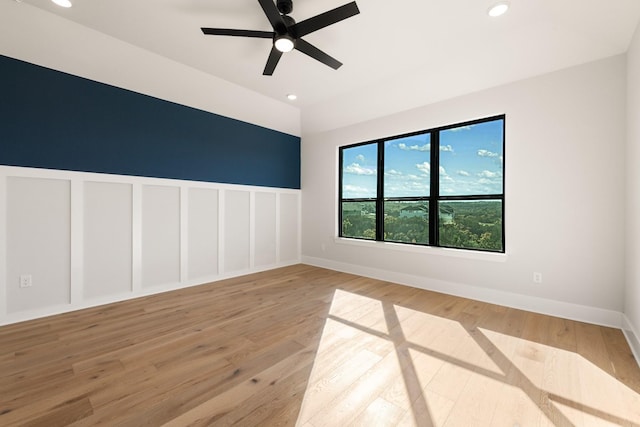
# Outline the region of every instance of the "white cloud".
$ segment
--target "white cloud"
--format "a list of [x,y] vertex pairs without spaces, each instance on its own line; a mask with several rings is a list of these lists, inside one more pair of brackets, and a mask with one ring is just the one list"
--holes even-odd
[[361,163],[365,163],[365,156],[362,154],[360,154],[355,157],[355,160]]
[[343,197],[347,198],[370,197],[374,197],[376,192],[375,189],[370,189],[363,187],[354,185],[350,185],[346,184],[343,189]]
[[422,172],[426,174],[429,174],[430,172],[430,163],[428,162],[422,162],[424,163],[416,164],[416,167]]
[[468,125],[470,126],[463,126],[450,129],[449,130],[453,132],[463,131],[470,130],[473,128],[473,125]]
[[501,156],[497,153],[492,152],[487,150],[481,149],[477,151],[477,155],[481,157],[498,157]]
[[424,182],[429,180],[424,177],[427,177],[423,174],[419,175],[415,174],[405,174],[401,175],[391,176],[388,182],[394,181],[395,182],[402,182],[402,183],[414,181],[415,182]]
[[403,143],[399,143],[398,146],[401,150],[410,151],[418,151],[425,152],[430,150],[430,144],[426,144],[421,146],[417,145],[407,146],[407,145]]
[[347,166],[343,171],[349,174],[360,175],[368,175],[368,176],[377,174],[376,173],[376,169],[374,168],[370,168],[362,166],[358,163],[352,163],[351,165]]
[[448,145],[444,146],[440,146],[440,151],[447,152],[452,152],[454,151],[452,146],[451,145]]
[[444,187],[446,188],[442,188],[439,190],[443,193],[445,193],[452,194],[456,192],[456,190],[455,189],[448,187]]
[[485,178],[490,179],[499,177],[502,175],[498,172],[494,172],[486,170],[484,170],[477,175],[481,177],[481,178]]
[[459,170],[458,172],[457,170],[457,174],[461,176],[468,176],[466,177],[470,176],[469,172],[463,170]]
[[388,194],[402,196],[423,196],[428,194],[429,182],[424,180],[418,181],[412,181],[404,180],[400,182],[396,182],[392,184],[385,184],[385,193]]
[[401,176],[403,175],[402,172],[392,169],[385,172],[385,175],[390,176]]
[[441,180],[450,181],[454,181],[447,173],[444,167],[440,166],[439,169],[439,173]]
[[348,185],[348,184],[344,186],[344,190],[351,193],[357,193],[366,191],[366,188],[353,185]]

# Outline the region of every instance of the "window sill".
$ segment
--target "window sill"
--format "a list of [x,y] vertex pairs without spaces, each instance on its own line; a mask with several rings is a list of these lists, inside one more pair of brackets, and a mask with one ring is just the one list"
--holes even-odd
[[496,262],[506,262],[508,258],[508,254],[502,253],[486,252],[461,249],[455,249],[435,247],[412,245],[398,243],[374,241],[347,238],[339,237],[335,237],[334,240],[336,244],[398,251],[403,252],[408,252],[439,256],[451,257]]

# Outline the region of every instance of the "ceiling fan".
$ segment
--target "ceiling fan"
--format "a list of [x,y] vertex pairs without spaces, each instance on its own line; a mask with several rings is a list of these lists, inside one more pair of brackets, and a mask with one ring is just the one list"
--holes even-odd
[[228,29],[212,28],[200,28],[205,35],[216,35],[237,36],[259,38],[268,38],[273,40],[273,45],[262,75],[272,75],[283,53],[296,49],[336,70],[343,64],[339,61],[302,39],[302,37],[323,28],[358,14],[359,10],[355,1],[344,5],[297,23],[289,15],[293,9],[293,0],[277,0],[277,5],[271,0],[258,0],[274,31],[263,31]]

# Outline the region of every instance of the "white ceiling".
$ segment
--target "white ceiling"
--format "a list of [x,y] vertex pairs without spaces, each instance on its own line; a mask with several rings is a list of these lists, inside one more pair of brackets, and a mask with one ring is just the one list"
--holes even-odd
[[[298,94],[295,104],[301,109],[304,130],[323,130],[310,116],[332,123],[337,127],[408,109],[486,88],[626,52],[640,18],[640,0],[511,0],[511,10],[500,18],[488,18],[487,10],[496,0],[357,0],[361,14],[303,37],[308,41],[345,64],[336,71],[296,51],[284,55],[271,77],[261,75],[271,47],[271,40],[263,39],[203,35],[199,27],[215,27],[271,31],[270,26],[257,0],[75,0],[72,9],[63,9],[46,0],[23,0],[27,3],[134,45],[284,102],[288,93]],[[300,21],[349,2],[349,0],[294,0],[293,18]]]

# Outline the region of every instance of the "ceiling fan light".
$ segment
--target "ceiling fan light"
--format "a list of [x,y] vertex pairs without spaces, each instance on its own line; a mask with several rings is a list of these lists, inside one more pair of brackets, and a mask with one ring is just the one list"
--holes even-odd
[[281,35],[276,38],[274,42],[274,45],[277,50],[284,53],[289,52],[294,49],[295,46],[294,41],[290,36],[286,35]]
[[510,5],[508,1],[500,1],[489,8],[488,12],[487,12],[489,16],[493,17],[497,17],[502,15],[508,11]]
[[53,2],[59,6],[66,8],[70,8],[72,5],[72,4],[70,0],[52,0]]

